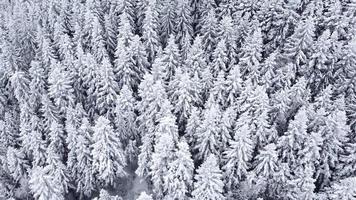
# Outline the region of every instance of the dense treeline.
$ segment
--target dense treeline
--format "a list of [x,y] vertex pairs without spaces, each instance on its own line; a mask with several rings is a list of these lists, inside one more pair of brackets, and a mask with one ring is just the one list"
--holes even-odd
[[253,199],[294,200],[331,199],[356,200],[356,0],[85,0],[1,0],[0,8],[0,199],[28,199],[51,200],[80,199],[195,200]]

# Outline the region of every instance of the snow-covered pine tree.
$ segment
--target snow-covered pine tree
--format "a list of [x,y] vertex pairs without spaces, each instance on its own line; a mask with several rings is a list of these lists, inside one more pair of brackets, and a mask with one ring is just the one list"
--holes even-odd
[[191,113],[192,106],[199,105],[200,102],[199,91],[197,87],[197,84],[193,82],[193,81],[187,72],[182,71],[181,68],[178,68],[174,77],[169,86],[169,92],[171,99],[171,101],[174,106],[174,112],[177,116],[179,124],[183,129],[187,120]]
[[191,154],[189,150],[189,146],[184,137],[183,136],[177,145],[178,149],[175,153],[175,157],[173,161],[169,164],[169,168],[167,177],[165,178],[167,195],[166,198],[171,199],[181,199],[183,200],[188,199],[190,191],[191,193],[193,183],[194,163]]
[[21,103],[26,103],[26,102],[28,99],[30,94],[29,93],[29,82],[30,82],[29,78],[24,72],[20,71],[15,71],[9,79],[11,86],[12,89],[17,100],[18,101]]
[[168,37],[167,45],[163,52],[161,59],[162,59],[162,65],[164,76],[163,78],[167,85],[171,80],[172,80],[178,67],[181,65],[181,59],[178,47],[176,43],[173,35],[170,35],[169,39]]
[[135,85],[137,87],[139,83],[142,79],[144,75],[148,70],[149,64],[147,58],[147,54],[141,40],[141,37],[137,35],[136,35],[134,36],[133,36],[132,40],[129,45],[130,47],[129,52],[130,50],[130,57],[133,68],[134,69],[137,71],[137,77],[138,75]]
[[[242,124],[242,127],[236,127],[233,140],[231,140],[228,149],[224,153],[223,157],[226,163],[223,167],[224,173],[224,177],[226,182],[226,186],[229,190],[233,190],[237,188],[238,184],[246,178],[247,172],[250,166],[250,160],[252,159],[253,147],[253,143],[251,139],[251,132],[247,124]],[[245,123],[242,120],[241,123]]]
[[37,61],[32,61],[31,63],[31,67],[29,70],[31,80],[29,84],[30,95],[29,98],[29,104],[34,112],[37,112],[39,108],[40,104],[41,96],[46,92],[45,90],[47,86],[46,79],[46,73],[43,64]]
[[170,183],[165,181],[164,179],[168,176],[169,170],[169,164],[173,161],[174,157],[174,149],[175,149],[174,145],[174,140],[171,134],[166,132],[160,132],[161,136],[160,134],[159,138],[156,140],[157,142],[154,147],[155,150],[152,155],[152,165],[150,166],[151,170],[150,174],[152,177],[153,190],[154,192],[155,198],[159,199],[163,199],[166,195],[165,191],[165,187],[169,186]]
[[309,69],[308,67],[309,72],[310,80],[312,88],[311,89],[313,94],[317,94],[319,92],[328,85],[334,81],[334,76],[332,72],[335,70],[335,64],[337,61],[337,55],[332,54],[332,51],[336,51],[332,47],[331,31],[328,29],[324,31],[315,44],[315,47],[311,55],[309,63]]
[[85,91],[86,95],[83,105],[85,109],[89,116],[93,116],[96,111],[95,110],[95,104],[97,100],[95,99],[97,98],[96,93],[98,86],[99,79],[100,75],[98,70],[99,66],[94,56],[90,53],[86,53],[83,58],[83,62],[79,70],[79,75],[81,78],[83,90]]
[[258,14],[261,21],[261,27],[263,35],[263,41],[266,43],[264,49],[267,53],[272,52],[279,46],[282,45],[284,41],[288,36],[290,28],[295,23],[294,19],[298,16],[295,12],[286,9],[286,3],[282,0],[273,0],[271,1],[264,1]]
[[34,167],[31,171],[29,184],[32,192],[33,193],[35,198],[39,200],[45,200],[49,199],[58,200],[65,200],[64,196],[62,192],[58,186],[61,185],[54,178],[52,174],[50,174],[50,170],[49,166],[42,167],[36,166],[38,167]]
[[93,170],[93,166],[92,161],[93,157],[91,153],[92,151],[92,143],[93,131],[91,126],[87,118],[83,118],[82,123],[78,131],[78,135],[75,150],[76,158],[75,169],[77,173],[77,177],[75,179],[77,191],[80,195],[81,198],[85,197],[90,197],[92,193],[96,187],[96,180],[94,176]]
[[276,145],[273,143],[270,144],[266,145],[263,149],[259,151],[258,155],[256,156],[255,163],[254,171],[261,181],[265,181],[266,185],[264,187],[266,188],[265,191],[267,195],[269,195],[273,194],[273,186],[269,186],[274,184],[273,183],[273,179],[275,178],[276,174],[276,173],[279,169],[278,162],[278,155],[276,149]]
[[304,75],[309,71],[307,66],[311,51],[311,48],[314,43],[315,29],[314,19],[311,17],[309,17],[305,20],[301,21],[296,29],[294,33],[289,39],[284,50],[285,50],[286,57],[291,61],[291,62],[296,63],[296,69],[295,73],[299,74]]
[[46,151],[46,143],[42,138],[42,133],[36,130],[32,130],[30,134],[30,136],[31,140],[29,141],[32,145],[31,144],[30,151],[32,152],[33,158],[32,165],[35,166],[42,166],[45,162],[47,156]]
[[308,120],[307,112],[305,107],[301,107],[298,111],[294,118],[289,124],[287,132],[278,139],[277,144],[277,149],[280,161],[288,163],[291,169],[296,169],[302,163],[297,162],[301,160],[299,160],[300,152],[302,151],[304,143],[308,136],[307,130]]
[[99,197],[94,198],[93,200],[122,200],[122,198],[120,196],[116,195],[115,196],[110,194],[107,190],[103,189],[101,189],[100,192]]
[[138,75],[134,68],[134,67],[130,61],[131,61],[129,51],[129,47],[124,44],[124,41],[119,39],[116,47],[115,56],[114,67],[115,79],[118,83],[119,88],[120,88],[124,85],[129,85],[132,89],[136,84],[138,80]]
[[76,147],[78,140],[77,133],[79,128],[80,128],[82,121],[83,118],[88,116],[87,115],[84,109],[80,103],[78,103],[75,108],[68,108],[68,112],[66,114],[65,119],[66,117],[65,126],[65,130],[67,134],[66,141],[68,151],[67,158],[67,169],[71,172],[71,176],[76,176],[76,171],[75,166],[77,161],[76,158]]
[[29,164],[26,159],[24,152],[23,152],[20,150],[16,150],[16,149],[12,147],[8,147],[7,149],[6,156],[7,169],[8,169],[11,175],[15,181],[19,181],[22,179],[26,180],[28,177],[27,171],[29,167]]
[[185,59],[191,45],[191,44],[193,37],[193,28],[192,23],[193,23],[191,6],[189,0],[183,0],[177,2],[177,9],[176,13],[177,17],[175,26],[177,43],[179,44],[182,53],[182,58]]
[[202,73],[205,68],[207,68],[207,62],[204,50],[202,47],[202,37],[200,36],[196,36],[194,40],[193,44],[189,50],[189,52],[187,54],[187,58],[184,62],[184,66],[183,70],[187,72],[192,76],[196,74],[199,76],[197,77],[202,77]]
[[114,111],[115,113],[114,121],[116,129],[122,142],[127,145],[128,141],[131,140],[135,140],[137,136],[137,128],[135,122],[137,117],[135,111],[136,101],[134,97],[133,98],[133,93],[127,85],[124,85],[121,90],[116,102],[116,106]]
[[[226,53],[228,56],[229,60],[227,64],[227,70],[229,71],[233,65],[237,64],[237,56],[238,58],[237,51],[237,35],[235,29],[235,25],[234,25],[232,17],[229,15],[225,15],[221,20],[219,24],[218,32],[218,36],[219,40],[225,40],[226,46]],[[233,1],[229,3],[233,4]]]
[[63,125],[55,121],[53,121],[50,127],[49,138],[50,143],[49,144],[48,148],[55,152],[59,157],[61,161],[64,157],[65,137],[63,127]]
[[223,194],[224,182],[223,184],[222,177],[222,172],[219,167],[218,162],[218,160],[214,154],[210,154],[200,167],[197,169],[197,173],[195,176],[194,190],[192,192],[192,199],[195,200],[201,199],[218,200],[224,200],[225,198]]
[[300,199],[311,200],[315,199],[315,195],[316,196],[314,192],[315,186],[314,181],[315,183],[315,179],[313,179],[313,174],[312,165],[311,167],[309,163],[305,166],[301,166],[297,168],[295,174],[296,174],[296,178],[290,181],[289,182],[289,187],[291,188],[288,192],[287,197],[293,199]]
[[215,101],[221,108],[225,108],[226,106],[226,87],[227,89],[225,74],[224,70],[219,70],[218,74],[217,74],[213,84],[213,86],[210,91],[210,95],[213,96],[213,97]]
[[[126,46],[128,46],[128,45],[134,34],[134,30],[131,23],[129,14],[125,12],[123,12],[120,16],[120,21],[118,29],[119,34],[117,36],[117,40],[118,44],[119,42]],[[118,48],[119,47],[116,47],[116,52]],[[125,1],[126,3],[126,0]]]
[[213,96],[211,96],[207,102],[203,111],[203,118],[199,126],[196,130],[196,136],[195,134],[196,140],[195,147],[194,147],[197,151],[196,158],[199,160],[205,160],[210,154],[214,154],[218,155],[219,149],[220,148],[219,143],[220,128],[219,125],[221,113],[219,106],[214,100]]
[[213,60],[211,64],[211,72],[215,78],[217,77],[220,72],[220,71],[227,72],[228,66],[227,66],[229,59],[227,54],[226,41],[223,39],[219,41],[212,55],[212,58]]
[[[315,106],[317,108],[315,118],[312,124],[315,132],[319,134],[322,139],[322,143],[320,146],[320,162],[315,170],[316,170],[317,188],[323,188],[326,186],[328,186],[335,175],[333,172],[337,165],[339,165],[340,161],[341,154],[343,153],[343,147],[346,143],[349,130],[349,126],[347,124],[347,119],[345,109],[345,105],[344,98],[337,99],[334,101],[331,99],[332,91],[330,88],[326,88],[317,99]],[[342,171],[347,173],[348,169],[343,169]]]
[[126,175],[125,169],[126,161],[123,148],[120,140],[117,134],[114,130],[109,120],[102,116],[100,116],[96,121],[95,125],[93,129],[93,139],[94,143],[92,144],[93,168],[94,172],[97,174],[97,178],[101,181],[106,185],[115,185],[115,180]]
[[215,9],[211,7],[211,9],[206,10],[202,16],[199,34],[202,36],[202,40],[203,48],[206,54],[207,59],[210,59],[213,52],[215,48],[216,43],[216,38],[218,30],[218,23],[216,17]]
[[97,100],[96,104],[99,115],[104,115],[108,118],[111,119],[113,115],[113,111],[114,109],[118,91],[119,91],[117,83],[115,82],[115,78],[112,66],[110,62],[108,57],[104,57],[102,62],[101,69],[97,69],[99,70],[99,81],[97,84],[98,86],[96,91],[95,91],[97,99],[95,100]]
[[260,27],[257,26],[259,25],[254,25],[254,29],[249,36],[247,36],[246,40],[243,46],[242,47],[240,54],[240,60],[239,64],[241,68],[241,71],[244,77],[249,78],[251,79],[253,84],[255,84],[259,82],[260,70],[260,65],[262,58],[262,47],[263,43],[262,40],[262,36]]
[[70,178],[68,174],[68,171],[60,156],[54,151],[56,150],[49,147],[48,149],[47,147],[47,156],[46,165],[49,169],[49,174],[57,184],[56,186],[61,192],[64,195],[68,193],[68,190],[71,185],[70,180]]
[[187,141],[191,147],[197,146],[196,145],[196,134],[197,130],[200,125],[201,122],[200,117],[200,112],[197,107],[193,106],[191,110],[191,113],[188,119],[187,118],[187,123],[185,131],[185,136],[187,139]]
[[107,53],[111,56],[109,57],[113,57],[115,52],[117,41],[117,34],[115,30],[115,27],[113,23],[113,17],[111,13],[107,13],[104,17],[104,21],[105,33],[104,31],[105,46],[107,50]]
[[142,177],[147,177],[149,170],[150,162],[152,154],[154,142],[154,132],[156,127],[156,123],[160,116],[159,112],[164,101],[167,100],[167,95],[160,80],[155,81],[151,74],[146,74],[143,80],[139,86],[139,96],[142,100],[136,106],[139,113],[137,120],[140,124],[139,129],[142,139],[142,143],[140,147],[140,153],[138,159],[138,167],[136,171],[137,174]]
[[219,4],[218,11],[219,18],[221,19],[226,16],[234,16],[236,11],[237,11],[237,4],[239,3],[232,0],[221,0]]
[[234,65],[229,72],[229,73],[226,78],[226,86],[227,84],[226,93],[226,100],[227,106],[236,106],[237,100],[242,91],[242,80],[241,76],[240,69],[239,65]]
[[170,37],[171,37],[176,34],[176,22],[177,15],[176,11],[177,3],[179,3],[175,0],[170,1],[168,0],[164,0],[160,2],[159,23],[160,21],[160,31],[161,40],[163,44],[166,44]]
[[54,103],[59,109],[62,113],[65,113],[68,106],[73,106],[74,104],[74,98],[72,83],[68,74],[68,71],[65,70],[64,66],[60,65],[62,64],[57,61],[53,60],[51,62],[51,70],[49,73],[48,84],[49,82],[49,96],[54,99]]
[[155,1],[149,1],[145,13],[144,12],[145,17],[143,21],[143,32],[142,36],[147,53],[148,56],[148,60],[151,64],[154,60],[156,55],[160,47],[160,40],[158,31],[158,27],[159,25],[157,19],[158,21],[158,15],[157,10],[155,6]]

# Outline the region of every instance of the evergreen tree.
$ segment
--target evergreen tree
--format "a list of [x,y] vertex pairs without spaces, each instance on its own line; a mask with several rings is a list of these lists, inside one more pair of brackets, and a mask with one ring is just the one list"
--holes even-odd
[[45,90],[47,85],[45,80],[46,74],[45,69],[40,62],[36,61],[32,61],[31,63],[31,67],[29,70],[31,78],[31,82],[29,84],[30,95],[29,98],[29,103],[31,107],[34,112],[38,111],[40,105],[39,103],[41,99],[41,96],[46,92]]
[[51,199],[56,200],[63,200],[64,198],[62,191],[58,187],[58,183],[49,172],[50,168],[48,166],[44,167],[36,167],[32,169],[30,177],[31,177],[29,182],[30,184],[31,191],[33,192],[35,198],[41,200]]
[[213,84],[213,86],[210,91],[210,95],[212,95],[216,102],[217,103],[222,107],[225,108],[226,104],[225,100],[226,98],[226,83],[225,74],[223,70],[220,70]]
[[188,199],[188,195],[192,189],[193,181],[194,164],[189,150],[189,146],[184,138],[177,144],[178,148],[175,156],[176,158],[170,163],[167,177],[165,179],[166,184],[167,182],[166,190],[168,194],[166,198],[177,199]]
[[16,150],[16,149],[12,147],[8,147],[7,150],[6,154],[7,168],[8,168],[10,173],[14,180],[19,181],[22,179],[27,179],[27,169],[29,168],[29,164],[26,159],[25,156],[25,154],[20,150]]
[[173,35],[170,35],[169,40],[168,38],[168,43],[166,47],[163,52],[162,59],[163,70],[164,76],[163,78],[167,83],[172,80],[172,79],[175,74],[175,72],[180,65],[181,60],[180,55],[177,44],[175,42]]
[[306,65],[308,60],[310,56],[310,49],[314,42],[315,28],[314,21],[312,17],[309,17],[309,18],[305,20],[300,23],[295,32],[291,37],[286,45],[287,45],[285,49],[286,56],[292,61],[296,63],[296,73],[304,74],[308,72],[308,69],[304,66],[302,65]]
[[[320,134],[323,139],[323,144],[321,145],[320,158],[321,156],[320,168],[316,171],[318,172],[317,181],[318,184],[321,188],[326,185],[329,185],[330,181],[332,178],[333,174],[331,170],[337,166],[340,161],[339,160],[342,150],[342,146],[344,146],[349,131],[349,127],[346,123],[347,118],[343,106],[336,109],[329,114],[324,113],[325,116],[326,114],[326,118],[321,118],[321,122],[320,126],[318,130]],[[339,99],[340,103],[343,104],[344,99]],[[320,113],[323,113],[321,110]]]
[[97,101],[96,103],[98,111],[100,115],[106,115],[107,117],[111,117],[113,113],[114,105],[117,98],[118,88],[116,83],[112,66],[108,58],[104,58],[102,64],[102,69],[100,69],[99,74],[100,79],[99,80],[97,91],[95,91],[97,97]]
[[124,85],[120,92],[120,94],[117,99],[115,110],[114,109],[115,115],[114,122],[121,141],[123,141],[126,145],[129,139],[135,139],[137,135],[137,131],[135,122],[137,117],[135,111],[136,101],[133,96],[132,92],[129,88],[128,86]]
[[215,11],[214,9],[208,9],[210,10],[205,10],[209,12],[207,12],[203,15],[202,19],[200,32],[199,32],[202,37],[202,40],[203,48],[207,55],[208,56],[206,56],[209,60],[211,56],[216,44],[217,29],[218,23],[216,18]]
[[151,158],[153,149],[154,141],[154,133],[156,126],[157,120],[161,117],[159,112],[164,102],[167,101],[167,95],[163,87],[162,82],[158,80],[155,82],[151,74],[146,74],[144,78],[139,87],[139,96],[142,100],[138,102],[137,107],[140,114],[139,115],[137,120],[140,122],[139,130],[142,137],[142,144],[140,147],[140,153],[138,159],[138,167],[136,172],[139,176],[144,177],[148,175],[150,163]]
[[277,58],[277,54],[276,52],[272,52],[262,64],[262,70],[263,70],[261,74],[262,83],[266,85],[267,92],[271,91],[270,86],[271,88],[273,84],[275,79],[276,79],[276,72],[277,64],[276,60]]
[[202,38],[201,36],[197,36],[194,41],[187,55],[187,58],[184,65],[182,65],[186,67],[182,70],[189,72],[190,75],[192,76],[196,74],[200,77],[202,77],[203,68],[204,70],[207,66],[207,62],[204,50],[202,47]]
[[257,83],[259,80],[259,73],[260,65],[262,58],[262,44],[263,46],[262,40],[261,29],[257,26],[254,31],[247,37],[245,43],[242,48],[240,56],[240,61],[239,65],[241,66],[242,74],[249,77],[254,82],[252,83]]
[[[234,25],[232,17],[231,18],[228,14],[221,19],[219,26],[218,32],[218,36],[219,40],[225,40],[226,44],[226,54],[228,55],[229,61],[227,64],[227,68],[228,70],[235,64],[237,64],[237,35],[234,29],[235,25]],[[229,3],[233,4],[233,1]]]
[[194,147],[196,144],[195,145],[196,139],[196,134],[197,130],[200,125],[201,120],[200,119],[200,112],[197,107],[194,107],[193,105],[190,116],[187,120],[186,130],[185,133],[186,133],[185,135],[189,144],[189,145]]
[[264,178],[271,178],[271,176],[273,176],[278,169],[277,162],[278,162],[278,158],[275,144],[272,143],[267,145],[263,148],[256,157],[256,164],[257,162],[255,169],[254,169],[256,174]]
[[68,190],[71,185],[70,184],[70,178],[69,178],[67,169],[60,157],[54,150],[55,149],[48,148],[47,151],[47,158],[46,162],[49,169],[49,175],[53,177],[53,180],[57,183],[56,187],[60,190],[62,194],[64,194],[68,193]]
[[183,54],[181,55],[185,55],[184,51],[187,51],[190,46],[191,41],[193,37],[193,29],[192,25],[193,21],[192,16],[192,12],[189,0],[184,0],[182,1],[178,1],[177,4],[177,9],[176,13],[177,17],[177,23],[175,24],[176,36],[177,43],[180,44],[181,50],[182,48]]
[[297,113],[294,118],[294,120],[289,123],[288,130],[285,134],[278,139],[277,149],[279,156],[279,157],[282,162],[286,162],[290,165],[291,169],[295,169],[301,163],[298,163],[299,154],[302,150],[304,142],[307,138],[307,127],[308,119],[306,111],[306,108],[302,107]]
[[54,100],[55,105],[59,108],[61,112],[65,112],[67,107],[69,106],[73,106],[74,102],[74,97],[73,92],[74,92],[70,78],[64,68],[56,61],[52,60],[52,71],[50,71],[50,72],[48,80],[49,84],[49,94]]
[[98,68],[99,68],[99,65],[92,54],[90,53],[86,53],[88,54],[84,55],[83,64],[79,70],[79,76],[82,77],[83,85],[83,90],[87,91],[85,92],[87,96],[84,100],[84,107],[87,112],[89,116],[93,116],[95,112],[95,104],[97,100],[96,92],[98,87],[99,78],[100,76]]
[[233,189],[242,181],[246,178],[247,172],[249,168],[249,163],[252,158],[253,148],[253,144],[251,138],[250,131],[245,123],[242,127],[235,129],[234,139],[230,143],[229,147],[224,153],[224,159],[227,161],[223,168],[227,186],[229,189]]
[[227,84],[226,93],[226,103],[231,106],[236,104],[238,96],[241,94],[242,90],[242,81],[241,76],[240,69],[238,65],[234,65],[236,66],[233,66],[228,75],[226,78],[226,86]]
[[55,121],[53,122],[52,123],[50,129],[49,137],[50,143],[48,147],[50,149],[53,151],[62,159],[64,155],[64,133],[63,126]]
[[237,8],[237,2],[235,2],[231,0],[221,0],[219,4],[218,10],[219,12],[219,17],[222,18],[225,16],[234,16],[235,13]]
[[161,32],[160,33],[161,39],[164,44],[168,41],[170,36],[176,34],[176,19],[177,15],[176,11],[177,1],[174,0],[172,1],[165,0],[161,2],[161,4],[159,16],[160,28]]
[[140,36],[136,35],[132,38],[132,40],[130,44],[130,54],[131,62],[137,72],[138,76],[137,78],[139,81],[136,82],[136,85],[138,85],[140,80],[142,80],[142,79],[144,75],[148,70],[149,64],[147,60],[147,55],[145,49],[142,44]]
[[157,52],[158,52],[160,45],[159,34],[157,33],[158,27],[158,15],[154,2],[156,1],[149,1],[145,13],[145,17],[143,21],[143,32],[142,36],[147,53],[148,57],[148,61],[152,63],[154,60]]
[[227,50],[226,46],[225,41],[223,38],[222,40],[220,40],[215,49],[212,56],[213,56],[212,68],[211,69],[213,76],[213,77],[217,77],[217,76],[220,71],[227,72],[228,67],[227,65],[228,63]]
[[112,185],[117,178],[122,177],[126,175],[124,168],[126,164],[125,156],[123,151],[121,142],[118,136],[112,127],[109,120],[102,116],[97,119],[94,129],[93,139],[94,143],[92,145],[93,166],[93,170],[97,173],[97,178],[102,181],[107,185],[110,184]]
[[173,161],[174,145],[174,141],[172,135],[166,132],[161,132],[161,134],[157,141],[155,145],[155,151],[152,155],[152,159],[151,172],[153,187],[154,192],[157,199],[162,199],[165,195],[165,188],[163,188],[171,183],[165,182],[164,178],[168,176],[169,166],[169,164]]
[[210,154],[207,158],[199,168],[197,169],[197,173],[195,177],[196,183],[195,181],[194,188],[192,195],[194,200],[202,199],[217,200],[221,200],[225,199],[224,195],[223,194],[223,189],[224,185],[222,179],[222,172],[219,168],[218,163],[218,159],[213,155],[215,154]]
[[75,166],[75,170],[77,171],[78,175],[76,178],[77,187],[76,188],[82,199],[83,195],[90,197],[95,188],[95,179],[92,167],[93,167],[92,162],[93,156],[91,155],[92,149],[92,130],[89,122],[87,118],[84,118],[80,127],[78,131],[78,136],[76,145],[75,149],[76,159],[77,162]]
[[88,116],[87,115],[83,108],[81,104],[77,104],[75,108],[68,108],[68,112],[66,113],[65,130],[67,134],[66,140],[67,148],[69,151],[67,157],[67,168],[71,173],[71,177],[76,177],[76,171],[75,166],[77,161],[76,156],[76,147],[78,140],[77,133],[79,128],[80,128],[82,121],[83,118]]
[[203,114],[203,119],[200,124],[196,131],[196,144],[195,148],[198,152],[196,157],[200,160],[204,160],[211,154],[218,154],[220,146],[219,145],[219,141],[220,129],[219,125],[220,119],[220,109],[216,102],[215,102],[211,96],[207,102],[204,109]]
[[106,189],[101,189],[100,191],[99,198],[95,198],[95,200],[121,200],[123,199],[117,196],[111,196],[108,191],[104,190]]
[[29,83],[29,79],[24,72],[18,71],[11,76],[9,80],[10,82],[16,98],[20,103],[25,103],[27,100],[29,96],[29,89],[28,87]]
[[266,52],[270,52],[274,51],[277,47],[281,45],[288,36],[288,32],[295,23],[294,19],[298,14],[287,9],[284,1],[280,0],[274,0],[272,1],[264,1],[259,12],[259,17],[261,21],[261,27],[263,35],[263,40],[267,43],[264,48]]
[[104,23],[105,31],[104,35],[105,41],[105,46],[109,55],[112,57],[113,57],[115,52],[117,41],[116,42],[117,36],[116,35],[115,27],[112,21],[113,16],[109,14],[105,14],[104,19]]
[[303,167],[302,167],[298,169],[297,170],[295,179],[290,181],[291,187],[292,189],[289,191],[288,198],[295,199],[303,199],[310,200],[315,199],[316,194],[315,196],[314,190],[315,188],[314,181],[316,181],[312,178],[313,174],[313,173],[312,169],[310,165],[307,165],[304,170]]
[[337,57],[330,52],[333,50],[332,45],[331,34],[329,29],[323,32],[323,33],[318,40],[315,45],[316,46],[310,58],[309,66],[310,80],[313,84],[310,85],[314,86],[311,88],[313,93],[319,92],[320,90],[334,81],[334,76],[332,73],[334,70]]
[[118,41],[115,53],[114,70],[115,75],[115,79],[118,83],[120,89],[123,85],[128,85],[132,87],[136,86],[136,81],[137,83],[138,79],[137,71],[135,71],[134,67],[130,61],[131,61],[129,51],[129,47],[125,45],[123,40],[118,40]]
[[[134,30],[131,23],[129,14],[125,12],[123,12],[120,16],[120,23],[118,29],[119,34],[118,34],[117,38],[117,42],[122,44],[126,46],[128,46],[128,45],[134,34]],[[118,45],[116,48],[116,52],[118,49]],[[129,2],[127,1],[125,0],[125,2]]]
[[174,108],[174,112],[178,117],[178,119],[179,125],[183,126],[190,115],[192,106],[197,105],[200,103],[199,95],[199,91],[196,87],[196,86],[191,79],[188,73],[184,72],[179,68],[178,68],[174,77],[169,86],[171,99],[172,104],[176,106]]
[[32,153],[34,160],[33,158],[32,164],[35,166],[42,166],[44,163],[46,159],[46,144],[44,140],[42,138],[42,134],[38,131],[34,130],[29,134],[31,135],[30,139],[31,137],[30,143],[32,144],[30,148],[30,150]]

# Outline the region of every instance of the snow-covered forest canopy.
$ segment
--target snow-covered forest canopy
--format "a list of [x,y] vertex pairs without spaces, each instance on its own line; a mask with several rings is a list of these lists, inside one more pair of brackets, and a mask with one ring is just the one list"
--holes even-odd
[[356,0],[0,0],[0,199],[10,200],[87,200],[263,200],[356,200]]

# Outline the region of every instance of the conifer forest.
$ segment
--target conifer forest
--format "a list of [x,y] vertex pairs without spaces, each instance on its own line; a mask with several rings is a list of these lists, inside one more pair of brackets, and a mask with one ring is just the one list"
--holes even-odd
[[356,0],[0,0],[0,200],[356,200]]

